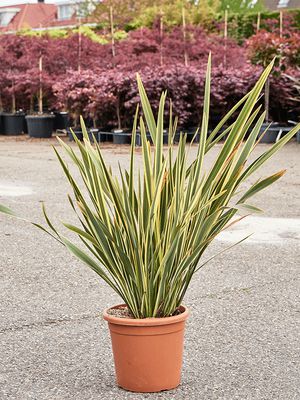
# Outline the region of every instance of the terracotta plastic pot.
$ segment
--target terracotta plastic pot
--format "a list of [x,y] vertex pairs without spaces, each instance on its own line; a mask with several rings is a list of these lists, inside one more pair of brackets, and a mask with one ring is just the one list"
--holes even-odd
[[[117,382],[119,386],[127,390],[135,392],[156,392],[173,389],[180,384],[181,374],[185,322],[189,314],[187,309],[183,306],[180,307],[181,314],[175,316],[163,318],[153,318],[137,319],[116,317],[110,314],[108,309],[104,313],[104,319],[108,321],[111,336],[114,358]],[[118,305],[113,309],[125,307],[123,305]]]

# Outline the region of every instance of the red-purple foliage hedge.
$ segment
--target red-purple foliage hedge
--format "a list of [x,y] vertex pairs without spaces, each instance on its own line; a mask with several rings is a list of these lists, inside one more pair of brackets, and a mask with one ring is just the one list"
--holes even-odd
[[[140,72],[152,104],[157,108],[161,91],[165,89],[172,100],[174,114],[179,115],[179,124],[184,127],[198,125],[203,103],[204,79],[204,69],[209,51],[211,51],[213,61],[211,107],[211,120],[218,118],[234,105],[254,84],[262,68],[247,63],[245,49],[232,40],[228,40],[226,53],[224,40],[216,35],[209,35],[197,27],[187,27],[187,40],[184,45],[181,28],[175,28],[162,34],[158,30],[140,29],[130,33],[128,39],[116,42],[116,57],[113,59],[110,44],[100,45],[83,36],[82,40],[81,55],[79,60],[78,36],[74,35],[64,39],[51,39],[46,37],[8,36],[0,36],[0,95],[5,108],[10,109],[12,90],[16,93],[17,107],[29,109],[36,97],[39,86],[38,62],[41,55],[43,59],[43,93],[47,100],[49,108],[69,111],[77,121],[79,115],[90,116],[103,128],[124,127],[131,127],[138,97],[135,72]],[[277,108],[281,106],[284,116],[291,105],[289,99],[293,94],[293,84],[282,77],[273,77],[271,84],[271,114],[275,120],[279,118]],[[299,49],[297,45],[299,34],[294,34],[284,38],[286,46],[284,56],[287,69],[296,64],[299,57]],[[261,33],[246,45],[248,49],[256,49],[258,55],[269,57],[269,40],[271,33],[265,41],[265,33]],[[184,65],[184,51],[188,55],[188,66]],[[275,49],[271,46],[271,54]]]

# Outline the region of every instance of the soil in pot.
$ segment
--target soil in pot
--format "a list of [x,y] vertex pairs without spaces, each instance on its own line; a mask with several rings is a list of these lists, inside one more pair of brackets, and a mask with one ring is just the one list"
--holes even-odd
[[28,129],[28,133],[30,137],[39,138],[49,138],[52,136],[54,119],[54,115],[50,114],[42,114],[40,115],[30,115],[26,116],[27,125]]
[[3,134],[6,135],[20,135],[25,132],[25,114],[23,113],[15,113],[17,114],[9,113],[2,113],[2,125],[1,129]]
[[[112,315],[110,310],[104,311],[104,319],[108,321],[111,336],[115,365],[117,384],[124,389],[135,392],[156,392],[173,389],[180,384],[181,374],[185,322],[188,316],[188,312],[185,307],[181,306],[179,315],[163,318],[156,318],[134,319],[122,314],[119,316]],[[124,308],[124,304],[112,308],[117,309]]]

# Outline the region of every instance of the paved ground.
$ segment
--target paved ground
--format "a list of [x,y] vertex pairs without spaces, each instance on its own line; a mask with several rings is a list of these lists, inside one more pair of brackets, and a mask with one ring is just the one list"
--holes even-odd
[[[263,194],[258,195],[253,203],[266,210],[265,216],[246,225],[231,234],[235,237],[240,233],[241,237],[253,227],[260,230],[260,236],[235,248],[212,262],[195,277],[185,302],[192,309],[186,332],[185,358],[181,385],[177,390],[153,395],[140,395],[125,392],[115,386],[113,364],[107,327],[100,314],[103,308],[118,302],[118,298],[90,271],[45,235],[25,223],[0,216],[0,399],[35,400],[148,399],[208,400],[212,399],[235,400],[298,400],[300,396],[299,365],[300,357],[299,325],[300,189],[300,146],[294,142],[289,144],[265,169],[266,174],[287,167],[288,171],[284,178]],[[7,204],[32,220],[42,221],[39,202],[46,201],[48,212],[54,219],[73,220],[64,192],[68,189],[50,145],[56,141],[42,141],[6,139],[0,138],[0,202]],[[115,168],[118,160],[126,166],[128,147],[118,148],[106,145],[105,156]],[[214,244],[208,255],[227,245],[231,237],[225,237]],[[268,145],[260,145],[257,154],[266,149]]]

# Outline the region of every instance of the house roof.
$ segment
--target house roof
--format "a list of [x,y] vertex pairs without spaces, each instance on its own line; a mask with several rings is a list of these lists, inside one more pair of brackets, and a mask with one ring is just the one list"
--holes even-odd
[[[17,4],[9,6],[0,6],[0,14],[2,10],[6,12],[9,10],[17,12],[16,13],[7,26],[0,26],[0,32],[13,32],[25,29],[53,28],[58,27],[75,27],[78,23],[78,19],[75,10],[71,18],[65,19],[58,19],[57,10],[59,5],[72,4],[76,4],[74,0],[64,0],[66,1],[61,1],[56,4],[39,3],[21,4]],[[81,23],[93,23],[94,21],[92,17],[88,16],[81,19]]]
[[17,4],[10,6],[0,7],[0,12],[5,10],[19,10],[8,24],[8,26],[0,27],[0,31],[17,31],[23,29],[33,28],[37,28],[41,26],[46,26],[52,21],[56,19],[57,9],[56,5],[52,4],[38,3],[33,4]]

